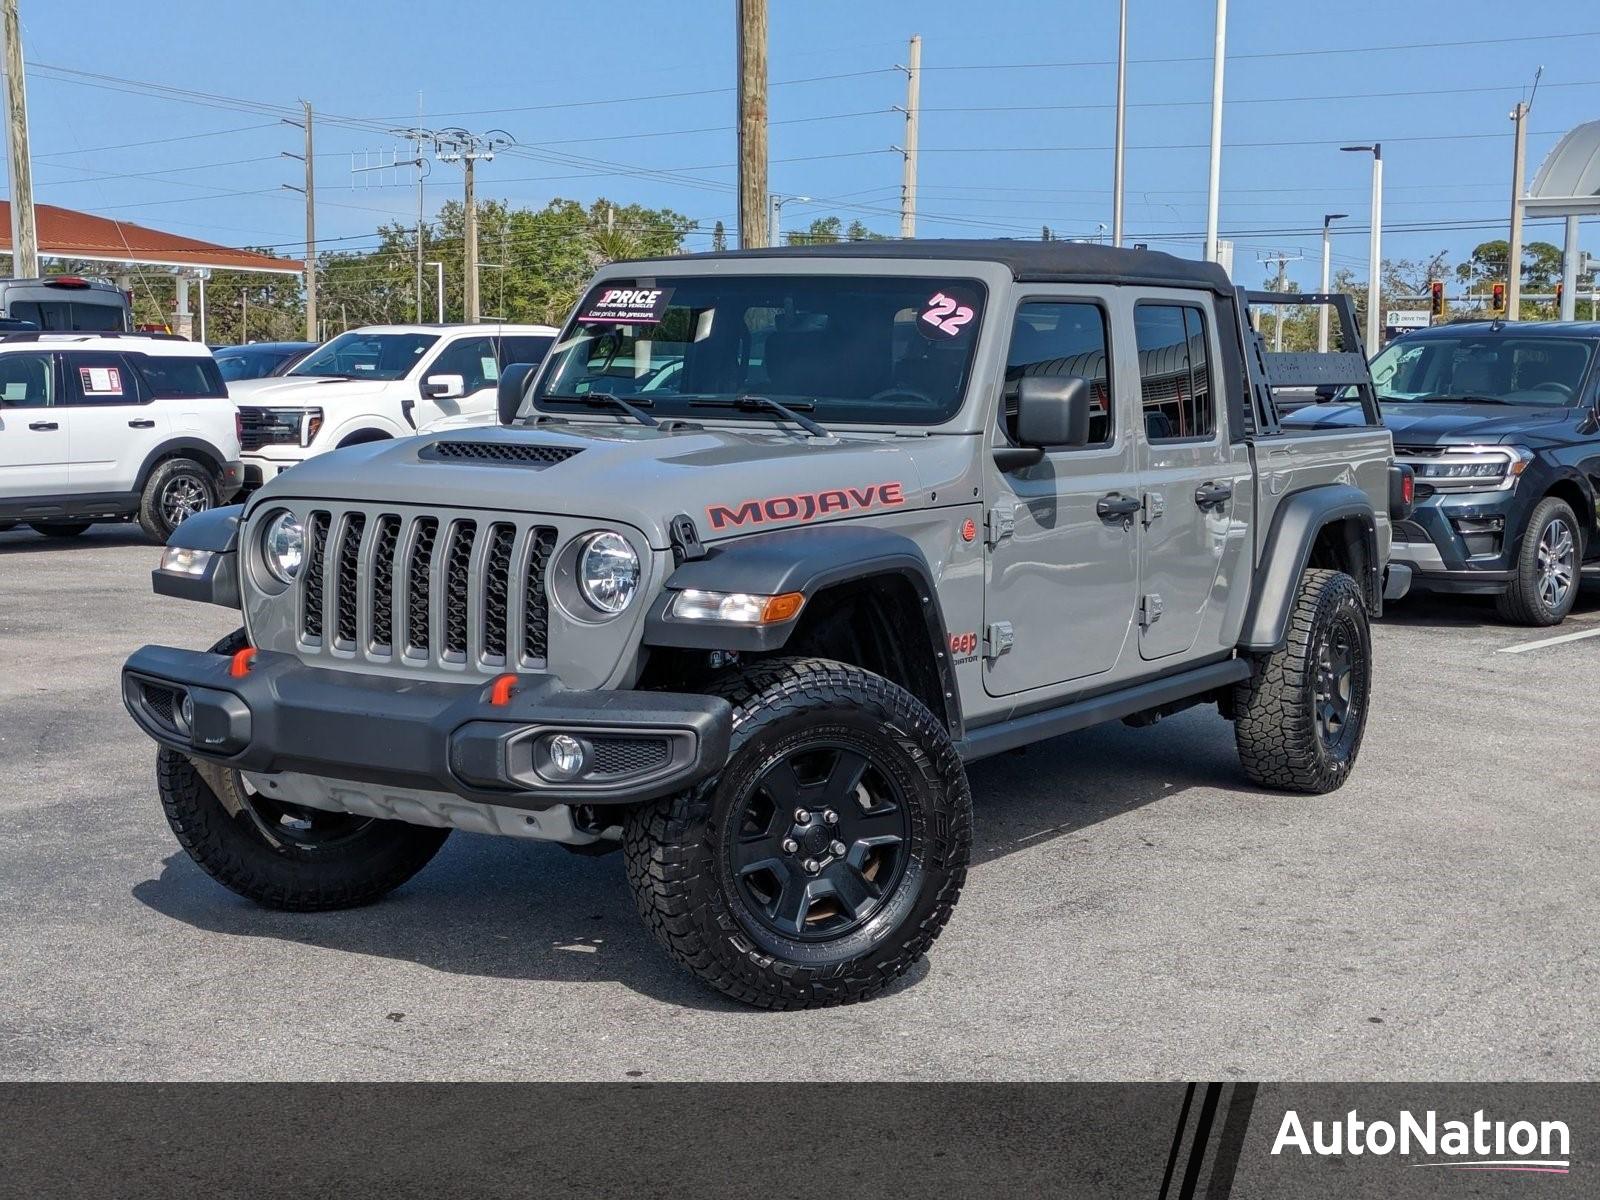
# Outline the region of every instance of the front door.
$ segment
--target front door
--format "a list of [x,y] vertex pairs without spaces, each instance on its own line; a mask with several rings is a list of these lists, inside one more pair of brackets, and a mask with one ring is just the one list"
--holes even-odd
[[1113,509],[1135,501],[1134,438],[1124,415],[1130,409],[1108,367],[1111,291],[1044,289],[1020,302],[1014,314],[996,444],[1015,444],[1016,388],[1023,377],[1079,375],[1091,380],[1095,403],[1088,446],[1050,451],[1039,464],[1007,473],[991,468],[985,629],[979,632],[986,690],[997,697],[1078,685],[1113,669],[1128,639],[1136,603],[1138,523],[1131,515],[1100,512],[1100,502],[1111,497]]
[[499,369],[494,340],[487,336],[462,337],[451,342],[422,371],[420,377],[424,385],[429,379],[446,375],[459,376],[463,381],[463,396],[449,398],[421,397],[418,412],[418,426],[443,417],[464,417],[488,424],[497,422],[497,388]]
[[1214,598],[1244,540],[1232,536],[1236,507],[1248,501],[1248,460],[1230,444],[1220,389],[1214,385],[1217,341],[1208,297],[1196,295],[1192,302],[1171,299],[1138,301],[1133,311],[1140,380],[1141,421],[1138,431],[1142,537],[1140,556],[1139,651],[1145,660],[1216,650],[1199,636],[1221,618]]
[[70,411],[58,405],[58,383],[51,354],[43,352],[0,353],[0,500],[61,494],[68,490]]
[[132,492],[141,466],[168,434],[169,416],[164,405],[151,402],[151,393],[125,355],[104,352],[62,351],[63,399],[72,411],[71,490],[77,494]]

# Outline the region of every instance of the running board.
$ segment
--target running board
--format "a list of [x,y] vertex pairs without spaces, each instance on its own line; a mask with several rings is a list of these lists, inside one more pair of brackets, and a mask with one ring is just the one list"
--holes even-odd
[[974,729],[956,745],[962,760],[971,762],[1023,746],[1166,705],[1243,681],[1252,673],[1249,661],[1242,658],[1231,658],[1169,676]]

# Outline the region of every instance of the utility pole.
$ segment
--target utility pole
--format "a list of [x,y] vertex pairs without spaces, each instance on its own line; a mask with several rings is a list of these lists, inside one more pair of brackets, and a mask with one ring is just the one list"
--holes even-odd
[[906,126],[905,144],[903,148],[903,170],[901,194],[901,220],[900,235],[903,240],[915,238],[917,197],[918,145],[918,133],[920,109],[920,79],[921,35],[913,35],[910,40],[907,67],[907,100],[905,108]]
[[1507,258],[1507,312],[1510,320],[1518,320],[1520,309],[1524,177],[1525,169],[1526,118],[1531,109],[1531,104],[1519,101],[1511,113],[1511,119],[1514,123],[1514,150],[1509,240]]
[[[1283,295],[1288,293],[1288,283],[1286,273],[1287,262],[1300,260],[1305,256],[1281,251],[1272,251],[1258,255],[1258,261],[1265,263],[1276,263],[1277,273],[1272,290]],[[1274,352],[1281,352],[1283,348],[1283,305],[1274,305]]]
[[[1331,236],[1330,229],[1332,221],[1346,218],[1348,214],[1338,213],[1324,214],[1323,226],[1320,281],[1319,289],[1322,294],[1329,294],[1331,287]],[[1320,303],[1317,307],[1318,313],[1318,353],[1326,353],[1328,348],[1329,335],[1329,305]]]
[[0,0],[3,4],[3,27],[6,78],[7,132],[10,155],[10,215],[12,246],[12,274],[20,278],[35,278],[39,276],[37,228],[34,208],[24,66],[17,0]]
[[475,165],[478,160],[492,161],[497,148],[514,144],[514,139],[506,131],[496,129],[480,135],[458,128],[441,130],[437,135],[436,147],[440,161],[461,162],[464,170],[464,308],[463,319],[470,322],[478,319],[479,297],[478,231],[475,192]]
[[1117,62],[1113,203],[1112,226],[1112,244],[1117,247],[1122,246],[1123,231],[1125,135],[1126,101],[1125,81],[1127,60],[1127,34],[1128,0],[1121,0],[1119,10],[1118,54]]
[[304,280],[306,296],[305,315],[306,341],[318,341],[315,222],[315,205],[313,115],[310,103],[303,100],[303,123],[284,118],[286,124],[304,127],[304,156],[284,151],[281,156],[304,161],[304,188],[289,184],[283,185],[286,189],[303,193],[306,206],[306,240],[304,260]]
[[737,94],[739,231],[741,248],[763,247],[770,244],[766,210],[768,201],[767,0],[738,0],[738,77]]
[[1224,71],[1226,48],[1226,14],[1227,0],[1216,0],[1211,113],[1210,156],[1208,179],[1208,199],[1205,250],[1205,261],[1217,262],[1219,223],[1221,147],[1223,116]]

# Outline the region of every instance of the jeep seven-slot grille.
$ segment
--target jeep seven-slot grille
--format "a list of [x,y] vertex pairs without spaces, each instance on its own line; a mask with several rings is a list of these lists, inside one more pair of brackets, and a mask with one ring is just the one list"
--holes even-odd
[[308,533],[307,559],[299,592],[300,638],[304,651],[331,652],[376,661],[404,661],[464,665],[488,671],[509,665],[543,665],[549,650],[547,567],[556,543],[555,527],[506,521],[478,521],[465,516],[404,515],[378,510],[329,511],[317,509],[306,514]]

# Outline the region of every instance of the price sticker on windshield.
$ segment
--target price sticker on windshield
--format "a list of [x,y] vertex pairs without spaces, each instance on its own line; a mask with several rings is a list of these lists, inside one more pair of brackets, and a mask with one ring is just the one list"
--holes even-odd
[[592,292],[579,311],[578,320],[589,323],[634,324],[658,324],[662,319],[671,297],[673,288],[643,287],[635,285],[602,286]]
[[961,287],[946,287],[935,292],[924,302],[916,325],[926,337],[940,341],[963,338],[973,329],[978,309],[978,299],[970,289]]

